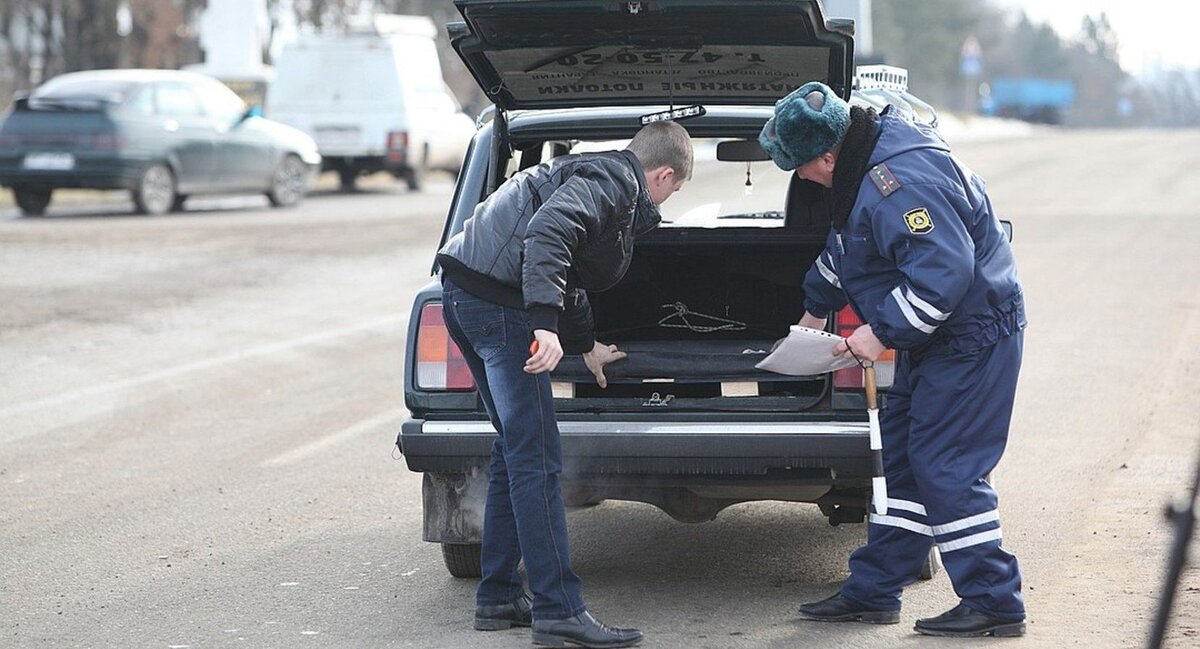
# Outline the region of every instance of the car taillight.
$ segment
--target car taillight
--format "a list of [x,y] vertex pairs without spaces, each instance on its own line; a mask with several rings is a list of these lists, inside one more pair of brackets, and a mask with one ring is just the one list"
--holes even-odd
[[387,156],[390,162],[397,163],[401,163],[405,160],[409,143],[408,133],[405,131],[394,131],[387,134]]
[[431,303],[425,305],[421,310],[416,343],[416,388],[424,390],[457,391],[468,391],[476,389],[472,376],[459,348],[451,338],[445,324],[441,303]]
[[[892,385],[894,377],[894,367],[895,351],[888,349],[874,364],[878,388],[886,388]],[[860,367],[853,367],[834,371],[834,387],[841,389],[862,389],[864,384],[863,371]],[[851,307],[847,306],[840,311],[837,316],[837,334],[843,337],[848,337],[853,334],[855,330],[863,324]]]
[[405,131],[394,131],[387,134],[387,148],[390,150],[398,150],[407,148],[408,144],[408,133]]
[[120,137],[113,135],[96,135],[91,138],[90,144],[92,148],[99,150],[117,150],[123,148],[123,142]]

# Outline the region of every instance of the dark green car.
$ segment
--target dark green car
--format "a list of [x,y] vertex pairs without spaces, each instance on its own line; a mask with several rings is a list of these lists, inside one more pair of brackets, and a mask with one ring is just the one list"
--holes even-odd
[[179,209],[190,195],[218,193],[263,193],[276,206],[292,205],[302,198],[321,161],[314,141],[303,132],[260,116],[257,109],[249,109],[233,92],[215,79],[194,73],[160,70],[107,70],[65,74],[51,80],[27,96],[18,97],[0,124],[0,185],[10,187],[23,214],[42,215],[57,188],[129,189],[138,212],[156,215]]

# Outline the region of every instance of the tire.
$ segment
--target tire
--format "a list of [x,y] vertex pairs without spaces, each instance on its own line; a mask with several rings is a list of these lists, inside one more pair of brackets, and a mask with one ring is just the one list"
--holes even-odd
[[405,181],[409,191],[420,191],[422,186],[423,178],[423,174],[420,170],[413,168],[408,168],[403,173],[403,178]]
[[273,174],[272,186],[266,196],[274,207],[286,207],[294,205],[300,201],[307,192],[308,170],[306,165],[297,155],[286,155]]
[[444,562],[449,573],[455,578],[480,578],[482,573],[481,562],[481,544],[463,544],[441,543]]
[[171,212],[180,212],[184,211],[184,204],[188,197],[187,195],[177,194],[173,200],[171,208]]
[[927,581],[932,579],[942,571],[942,564],[939,553],[935,545],[930,551],[918,577],[921,581]]
[[40,216],[44,214],[51,199],[52,189],[13,188],[13,192],[15,201],[24,216]]
[[426,146],[423,150],[420,162],[416,165],[405,169],[402,176],[406,183],[409,191],[420,191],[423,185],[424,177],[428,170],[428,147]]
[[352,167],[347,166],[339,168],[337,172],[339,176],[340,188],[341,192],[353,192],[356,188],[357,170]]
[[131,193],[137,213],[157,216],[168,213],[176,202],[175,179],[173,173],[165,164],[154,164],[143,170],[136,187]]

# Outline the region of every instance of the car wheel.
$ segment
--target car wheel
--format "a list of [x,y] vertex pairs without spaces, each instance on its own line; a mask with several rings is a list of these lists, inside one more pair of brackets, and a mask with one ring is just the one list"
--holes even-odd
[[188,197],[187,195],[177,194],[174,199],[171,206],[171,212],[180,212],[184,210],[184,204]]
[[430,168],[430,146],[426,145],[421,152],[421,160],[413,166],[403,170],[402,177],[410,192],[417,192],[421,191],[421,185],[425,185],[425,176]]
[[272,206],[285,207],[296,204],[305,195],[307,188],[308,170],[305,164],[299,157],[292,155],[287,155],[274,172],[272,189],[266,194]]
[[925,581],[931,580],[936,575],[941,572],[942,564],[939,552],[935,546],[930,549],[926,560],[919,574],[919,579]]
[[458,578],[480,578],[482,573],[481,562],[481,544],[465,544],[441,543],[444,562],[450,574]]
[[338,170],[341,192],[351,192],[355,190],[357,175],[357,170],[352,167],[343,167]]
[[152,215],[162,215],[170,211],[176,200],[174,173],[164,164],[155,164],[148,167],[143,171],[136,188],[131,192],[137,213]]
[[420,163],[404,170],[403,177],[410,191],[419,191],[422,187],[424,177],[428,170],[428,147],[426,146],[422,153]]
[[52,190],[48,189],[14,188],[13,191],[15,201],[22,213],[27,216],[39,216],[44,214],[51,199]]
[[410,191],[418,191],[421,189],[424,175],[421,170],[414,168],[410,168],[404,171],[403,176],[407,186]]

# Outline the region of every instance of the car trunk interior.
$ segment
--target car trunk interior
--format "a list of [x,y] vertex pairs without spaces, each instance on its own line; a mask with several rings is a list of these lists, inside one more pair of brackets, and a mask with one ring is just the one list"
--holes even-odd
[[630,356],[605,368],[608,388],[601,390],[579,356],[566,356],[553,376],[560,409],[596,408],[604,410],[631,408],[642,410],[660,405],[673,409],[791,411],[809,410],[821,402],[828,390],[829,377],[788,377],[754,368],[803,314],[803,276],[824,247],[821,237],[784,228],[731,228],[705,229],[661,228],[637,241],[632,266],[622,281],[610,290],[590,294],[599,341],[616,345]]
[[[782,213],[760,216],[763,227],[659,227],[636,240],[631,266],[619,284],[605,291],[589,293],[599,342],[617,345],[628,357],[605,367],[608,388],[601,389],[579,355],[565,356],[552,375],[557,411],[564,413],[631,412],[650,414],[660,407],[672,411],[759,413],[812,413],[830,408],[831,376],[794,377],[763,371],[754,367],[803,315],[803,278],[823,248],[830,223],[824,188],[792,176]],[[497,166],[512,172],[568,152],[566,141],[535,138],[513,141],[518,154]]]

